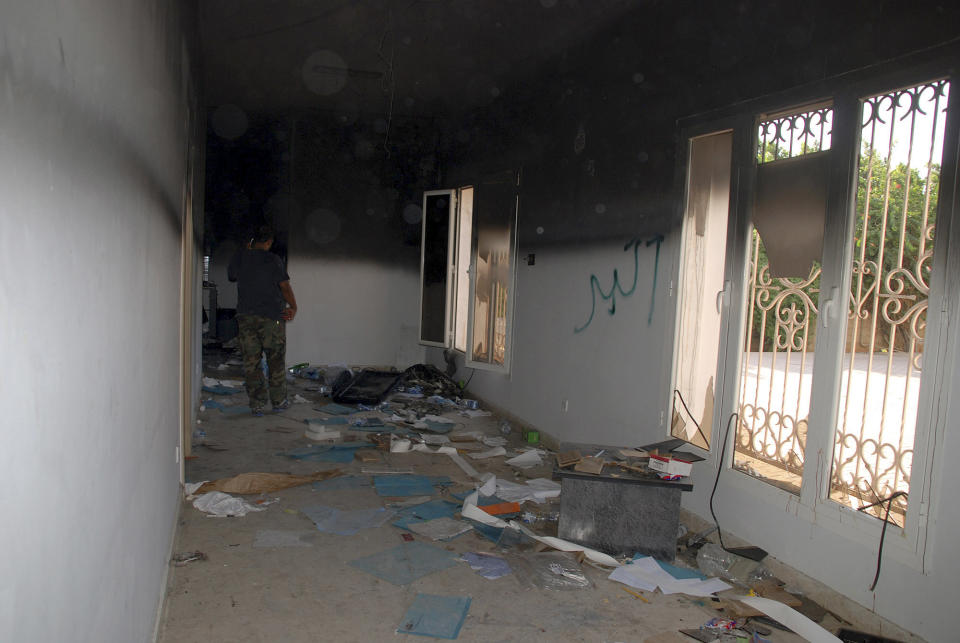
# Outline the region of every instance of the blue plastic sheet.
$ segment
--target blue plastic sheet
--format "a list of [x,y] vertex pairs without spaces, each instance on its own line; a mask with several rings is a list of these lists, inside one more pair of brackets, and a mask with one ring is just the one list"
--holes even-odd
[[319,531],[341,535],[353,535],[363,529],[378,527],[388,520],[394,514],[393,510],[380,507],[352,510],[341,510],[331,507],[320,505],[311,505],[300,510],[313,521]]
[[362,430],[369,430],[378,429],[384,427],[385,425],[382,419],[377,417],[365,417],[357,420],[354,424],[355,427]]
[[455,423],[439,422],[428,420],[423,420],[429,431],[441,434],[449,433],[456,425]]
[[335,403],[330,403],[323,406],[315,407],[316,410],[332,415],[346,415],[356,413],[357,409]]
[[431,495],[435,493],[434,485],[447,485],[452,483],[448,476],[424,476],[403,474],[405,475],[391,475],[375,476],[374,482],[378,495],[393,497]]
[[222,403],[211,399],[206,401],[202,402],[202,405],[207,409],[222,409],[226,406]]
[[493,580],[512,573],[512,570],[506,560],[498,556],[479,552],[466,552],[461,556],[470,566],[474,570],[483,577],[488,579]]
[[388,550],[348,562],[352,566],[398,586],[408,584],[417,579],[452,566],[456,565],[456,555],[448,551],[417,541],[402,544]]
[[369,476],[351,476],[340,476],[319,481],[312,483],[313,488],[318,491],[335,491],[368,487],[372,484]]
[[495,543],[499,543],[500,540],[504,531],[504,528],[495,527],[469,519],[465,519],[470,522],[474,529],[476,531],[482,536]]
[[471,597],[442,596],[423,594],[418,594],[413,603],[408,609],[400,626],[397,630],[398,633],[413,634],[435,638],[456,639],[464,622],[471,603]]
[[[479,493],[476,506],[480,507],[505,503],[507,501],[495,495],[486,496]],[[473,490],[449,494],[453,497],[461,501],[465,500],[469,495],[473,493]]]
[[460,507],[458,504],[439,499],[435,499],[425,503],[404,509],[398,512],[399,519],[394,521],[392,524],[397,527],[404,529],[413,522],[423,522],[437,518],[444,517],[453,517]]
[[[656,563],[666,572],[674,578],[679,580],[686,579],[692,579],[707,580],[708,577],[698,571],[676,566],[656,559]],[[635,554],[632,560],[647,558],[648,556],[641,554]]]
[[221,413],[230,415],[251,414],[251,408],[246,405],[238,405],[236,406],[225,406],[220,409]]
[[209,386],[202,386],[202,391],[222,395],[231,395],[241,393],[244,389],[221,385]]
[[354,459],[354,453],[357,449],[368,447],[369,443],[361,442],[348,442],[345,443],[314,445],[279,453],[278,455],[308,462],[324,462],[347,463]]

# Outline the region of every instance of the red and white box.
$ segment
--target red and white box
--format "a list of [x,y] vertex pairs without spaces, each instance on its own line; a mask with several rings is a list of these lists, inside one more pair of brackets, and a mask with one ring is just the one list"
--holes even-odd
[[654,471],[674,476],[689,476],[692,469],[692,463],[690,462],[673,458],[655,455],[650,455],[649,468]]

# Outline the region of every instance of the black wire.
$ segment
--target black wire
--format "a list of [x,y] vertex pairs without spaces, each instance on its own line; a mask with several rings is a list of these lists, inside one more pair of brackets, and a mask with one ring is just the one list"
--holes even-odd
[[876,572],[872,583],[869,588],[869,591],[873,591],[877,585],[881,569],[882,555],[886,530],[889,523],[889,515],[893,500],[900,496],[908,497],[907,493],[903,491],[898,491],[888,497],[867,505],[861,506],[857,511],[863,511],[886,502],[887,504],[886,512],[883,519],[883,526],[881,532],[878,552]]
[[471,374],[467,381],[465,382],[461,388],[462,391],[465,391],[467,387],[472,379],[476,371],[476,369],[472,369]]
[[731,424],[734,418],[738,417],[738,413],[732,413],[730,417],[725,431],[718,464],[718,469],[713,488],[710,496],[709,503],[710,511],[717,529],[718,537],[721,546],[724,550],[729,552],[722,540],[722,533],[714,509],[714,498],[718,485],[720,474],[724,465],[724,455]]
[[682,395],[679,390],[675,388],[674,391],[675,395],[679,398],[682,405],[691,421],[693,422],[698,432],[703,439],[705,444],[708,449],[710,443],[701,428],[699,424],[694,417],[686,404]]

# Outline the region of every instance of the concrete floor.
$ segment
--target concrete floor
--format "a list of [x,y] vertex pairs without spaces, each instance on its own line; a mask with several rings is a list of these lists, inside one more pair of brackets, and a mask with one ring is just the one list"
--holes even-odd
[[[349,561],[402,544],[402,531],[389,523],[347,537],[319,532],[300,509],[313,503],[348,509],[384,506],[384,501],[372,487],[334,491],[317,491],[309,484],[268,494],[280,500],[263,511],[238,518],[209,518],[184,500],[174,548],[175,553],[200,550],[208,559],[171,568],[158,639],[163,642],[346,641],[427,640],[422,637],[395,633],[417,593],[472,597],[472,602],[458,640],[483,642],[529,640],[560,642],[589,641],[594,642],[693,641],[676,632],[681,628],[696,628],[718,614],[708,599],[644,592],[646,603],[622,590],[624,586],[607,579],[609,571],[583,566],[592,588],[563,591],[530,588],[515,574],[487,581],[463,562],[399,587],[348,565]],[[301,473],[337,468],[348,474],[361,474],[361,462],[340,465],[296,461],[276,455],[282,451],[311,444],[303,435],[305,417],[319,417],[312,404],[297,404],[284,413],[257,418],[208,410],[200,412],[206,443],[215,447],[196,446],[186,466],[186,481],[203,481],[254,471]],[[473,489],[470,479],[446,456],[421,453],[382,453],[383,466],[408,467],[423,475],[448,475],[455,483],[449,492]],[[448,542],[435,543],[416,535],[416,539],[456,552],[496,552],[495,544],[472,531]],[[253,547],[257,532],[269,529],[302,532],[303,547]],[[469,462],[480,472],[491,471],[509,480],[549,476],[550,466],[526,471],[519,477],[499,458]],[[497,418],[466,418],[450,414],[466,428],[497,434]],[[326,401],[305,389],[313,382],[298,379],[289,390],[315,402]],[[784,642],[803,640],[794,634],[775,630],[767,639]],[[241,393],[230,402],[246,403]],[[512,445],[519,446],[519,436],[512,434]]]

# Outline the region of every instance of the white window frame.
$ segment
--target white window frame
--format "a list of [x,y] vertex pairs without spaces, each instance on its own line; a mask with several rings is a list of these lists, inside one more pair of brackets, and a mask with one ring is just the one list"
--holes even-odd
[[[465,356],[466,364],[469,368],[497,372],[506,374],[510,372],[513,345],[512,336],[514,312],[516,297],[517,249],[517,220],[520,196],[516,195],[513,200],[508,247],[508,261],[507,294],[505,316],[505,343],[503,364],[472,359],[472,342],[475,320],[476,284],[478,249],[478,232],[476,199],[474,206],[474,221],[471,245],[470,291],[469,300],[469,321],[467,331],[467,350]],[[491,344],[490,351],[492,356],[494,348]],[[491,328],[491,338],[496,329]],[[475,191],[475,198],[481,194]]]
[[[471,340],[474,334],[478,247],[478,234],[483,224],[482,211],[477,208],[478,197],[482,198],[483,190],[482,185],[467,185],[454,189],[432,190],[423,192],[423,214],[421,226],[421,264],[419,298],[419,344],[453,350],[464,356],[465,365],[470,368],[509,374],[512,354],[512,333],[515,302],[517,242],[517,217],[519,197],[514,195],[510,220],[506,310],[505,317],[504,359],[503,364],[473,359]],[[427,201],[429,196],[448,195],[450,205],[450,214],[447,253],[447,277],[444,307],[444,341],[440,342],[423,339],[424,274],[427,250]],[[460,289],[467,287],[468,299],[466,333],[466,350],[457,347],[457,300]],[[469,236],[470,259],[467,284],[463,284],[457,271],[461,239],[465,234]],[[469,227],[464,225],[461,217],[462,195],[465,190],[472,190],[473,199],[471,223]],[[489,350],[492,357],[493,346]]]
[[[454,244],[457,238],[456,214],[458,210],[458,190],[432,190],[424,192],[422,203],[421,230],[421,255],[420,266],[418,335],[420,343],[428,346],[447,347],[451,344],[452,312],[450,303],[452,298],[455,261],[455,250]],[[446,195],[448,199],[448,220],[446,278],[443,311],[444,318],[443,341],[437,341],[430,339],[424,339],[424,283],[426,266],[428,213],[427,204],[430,197]]]
[[[952,81],[944,141],[937,227],[924,354],[924,376],[921,385],[911,475],[910,496],[904,528],[888,525],[884,553],[918,569],[925,568],[925,544],[931,491],[933,451],[949,424],[946,395],[951,389],[950,368],[960,356],[955,323],[951,325],[947,313],[960,311],[960,283],[946,278],[960,267],[960,212],[956,204],[957,153],[960,86],[949,74],[935,72],[853,84],[834,94],[833,154],[822,259],[821,302],[826,301],[835,287],[839,293],[849,292],[852,230],[856,220],[857,165],[860,154],[860,109],[864,97],[944,76]],[[745,502],[780,513],[784,511],[799,524],[816,525],[874,548],[878,544],[881,521],[831,499],[829,490],[834,436],[839,405],[842,350],[846,333],[845,306],[834,306],[826,328],[820,328],[815,355],[820,369],[814,379],[802,485],[799,496],[735,470],[731,435],[720,474],[722,486]],[[720,336],[727,338],[718,358],[713,427],[709,454],[718,459],[729,416],[738,408],[741,347],[746,320],[745,307],[752,202],[755,180],[756,133],[761,110],[691,126],[682,132],[685,145],[695,136],[729,130],[731,119],[736,122],[731,180],[731,205],[724,281],[732,287],[723,299],[724,311]],[[820,97],[795,101],[795,105],[814,104]],[[672,387],[665,408],[672,409]],[[678,349],[675,342],[670,358]],[[680,318],[675,314],[674,329]]]

